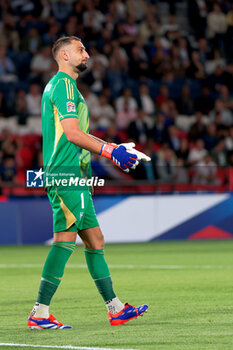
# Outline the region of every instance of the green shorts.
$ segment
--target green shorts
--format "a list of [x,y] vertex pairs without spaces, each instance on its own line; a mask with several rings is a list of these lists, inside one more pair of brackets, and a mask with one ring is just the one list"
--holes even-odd
[[91,193],[87,190],[81,191],[72,191],[58,190],[58,188],[52,187],[47,189],[47,194],[52,208],[53,214],[53,231],[56,232],[64,231],[73,232],[77,232],[81,230],[99,226],[94,207]]

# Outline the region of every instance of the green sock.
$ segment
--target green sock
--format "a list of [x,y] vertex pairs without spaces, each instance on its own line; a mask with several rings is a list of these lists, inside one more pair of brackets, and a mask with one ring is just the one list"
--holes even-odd
[[37,299],[37,302],[42,304],[49,305],[53,296],[57,289],[60,283],[64,273],[64,269],[67,262],[72,253],[75,248],[75,242],[54,242],[49,253],[45,262],[44,267],[42,272],[42,276]]
[[85,248],[85,255],[89,271],[97,287],[99,292],[103,298],[105,302],[110,300],[116,297],[115,293],[114,293],[112,285],[112,281],[108,267],[108,266],[104,257],[104,249],[97,249],[99,250]]

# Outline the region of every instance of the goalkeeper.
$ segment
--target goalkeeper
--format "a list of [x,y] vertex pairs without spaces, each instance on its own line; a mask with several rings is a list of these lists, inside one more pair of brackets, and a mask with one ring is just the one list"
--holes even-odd
[[[50,302],[60,283],[64,272],[65,266],[75,247],[76,237],[78,233],[84,245],[86,262],[92,278],[107,307],[110,325],[120,325],[143,314],[147,309],[147,305],[134,307],[127,303],[122,303],[117,297],[113,289],[110,273],[104,257],[104,238],[97,220],[90,191],[78,189],[74,191],[62,190],[57,186],[47,186],[46,190],[53,212],[53,219],[54,241],[44,265],[37,299],[28,319],[28,327],[32,329],[56,329],[73,328],[59,322],[49,311]],[[52,50],[54,58],[58,64],[59,69],[46,86],[43,95],[41,108],[43,140],[43,160],[45,172],[66,167],[73,168],[78,167],[80,176],[90,176],[90,151],[109,159],[123,170],[127,171],[137,165],[137,155],[126,151],[126,147],[122,145],[118,146],[105,143],[92,138],[89,134],[88,108],[76,85],[76,80],[79,74],[87,68],[88,55],[79,38],[73,36],[59,38],[54,44]]]

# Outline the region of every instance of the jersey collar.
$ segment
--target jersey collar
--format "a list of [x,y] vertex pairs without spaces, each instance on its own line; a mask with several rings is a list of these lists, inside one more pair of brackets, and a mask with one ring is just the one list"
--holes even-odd
[[64,72],[58,71],[56,75],[59,77],[64,78],[62,77],[67,78],[68,78],[76,84],[77,84],[76,80],[74,80],[71,76]]

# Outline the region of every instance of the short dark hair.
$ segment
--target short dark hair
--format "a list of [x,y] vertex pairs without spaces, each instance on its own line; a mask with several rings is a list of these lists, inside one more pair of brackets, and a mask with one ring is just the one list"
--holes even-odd
[[61,37],[55,41],[52,47],[52,53],[55,60],[56,58],[56,56],[58,51],[63,45],[70,44],[74,40],[81,42],[81,39],[75,36],[63,36]]

